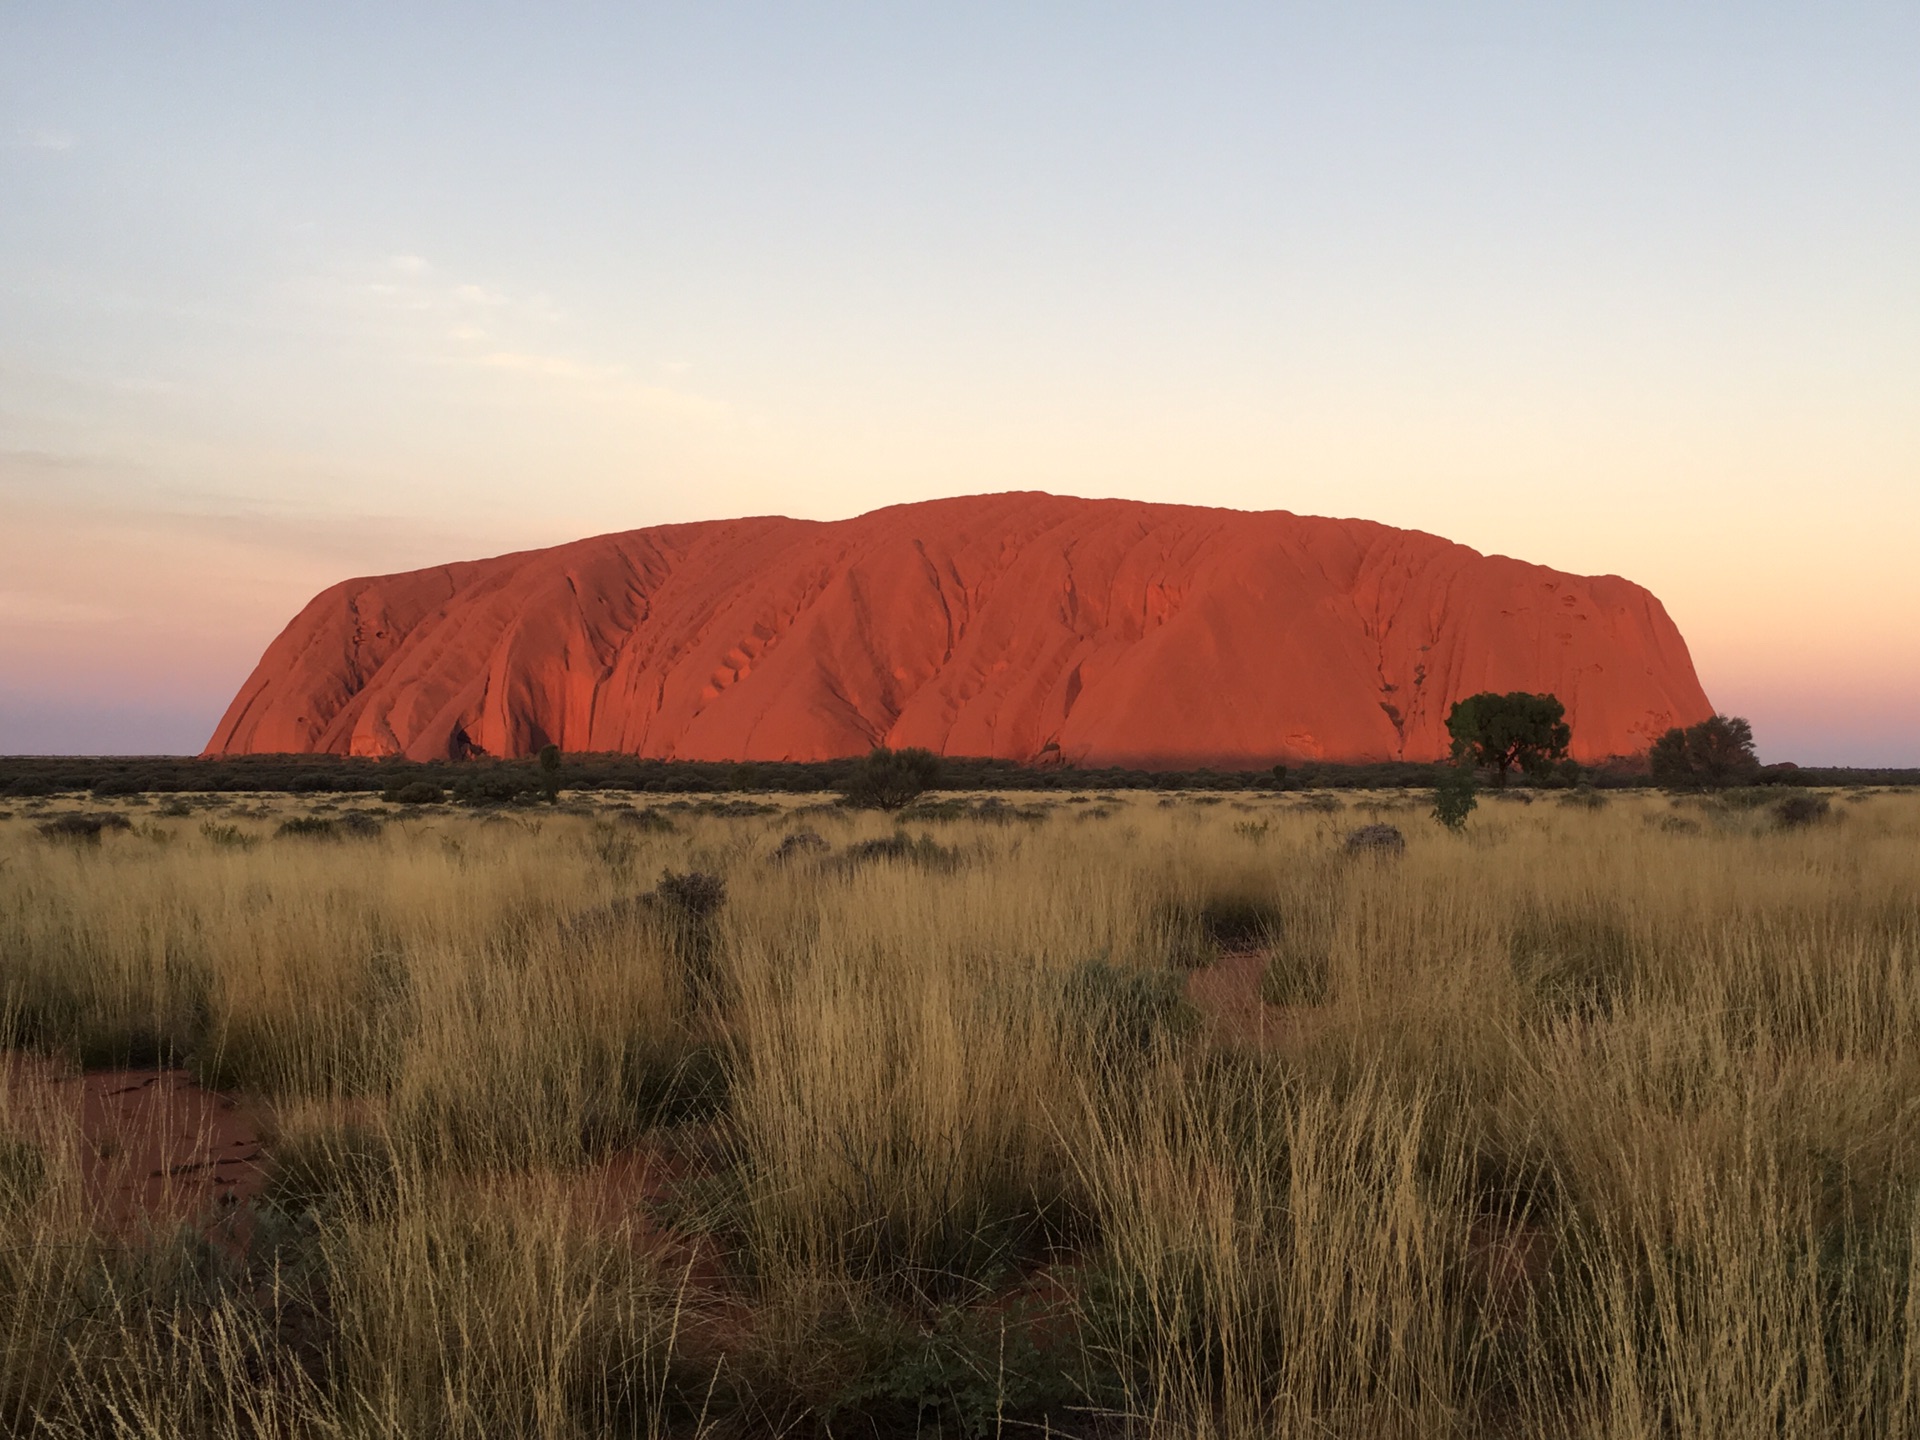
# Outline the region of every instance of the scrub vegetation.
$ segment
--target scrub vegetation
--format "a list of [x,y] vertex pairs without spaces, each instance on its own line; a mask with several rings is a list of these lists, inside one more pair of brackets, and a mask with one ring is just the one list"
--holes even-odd
[[[743,793],[711,800],[581,794],[543,810],[240,795],[17,800],[0,833],[0,1221],[0,1432],[81,1437],[1095,1436],[1904,1437],[1920,1421],[1920,797],[1888,792],[1742,791],[1696,796],[1507,789],[1447,829],[1424,792],[927,796],[894,815]],[[225,1097],[260,1128],[259,1184],[222,1188],[192,1161],[135,1178],[204,1198],[183,1209],[108,1200],[118,1147],[69,1097],[92,1076],[152,1074]]]

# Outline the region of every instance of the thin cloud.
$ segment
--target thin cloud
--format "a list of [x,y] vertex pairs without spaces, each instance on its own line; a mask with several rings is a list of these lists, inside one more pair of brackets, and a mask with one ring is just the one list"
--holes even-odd
[[76,137],[64,131],[37,129],[24,129],[17,132],[2,144],[8,150],[56,153],[72,151],[77,145]]
[[729,413],[728,405],[681,389],[645,383],[634,378],[624,366],[592,364],[566,355],[495,350],[472,358],[468,363],[487,369],[538,377],[573,386],[590,397],[630,405],[653,412],[706,421],[718,420]]
[[380,310],[443,314],[462,326],[470,324],[477,313],[535,323],[549,322],[555,316],[543,296],[524,301],[488,286],[448,278],[423,256],[395,253],[371,270],[362,270],[358,276],[338,271],[309,278],[298,287],[314,298],[345,309],[371,301]]
[[598,366],[559,355],[496,351],[479,357],[478,363],[486,368],[513,371],[564,380],[603,383],[618,383],[626,378],[624,370],[617,366]]
[[731,414],[729,405],[669,384],[640,379],[636,369],[678,379],[693,367],[680,359],[643,367],[598,362],[566,352],[552,343],[565,317],[544,292],[520,295],[451,275],[421,255],[396,252],[368,265],[312,276],[299,287],[307,300],[335,313],[387,347],[397,358],[469,371],[521,376],[556,388],[582,403],[691,421],[712,422]]
[[100,605],[75,601],[62,596],[41,592],[10,590],[0,592],[0,627],[19,625],[62,628],[100,624],[121,619],[121,612]]

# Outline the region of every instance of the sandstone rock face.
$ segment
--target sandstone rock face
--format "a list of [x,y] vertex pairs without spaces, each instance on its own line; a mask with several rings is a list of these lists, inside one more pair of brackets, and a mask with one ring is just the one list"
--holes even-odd
[[1664,729],[1712,714],[1681,637],[1655,596],[1618,576],[1577,577],[1371,522],[1012,493],[901,505],[837,523],[771,517],[656,527],[486,560],[340,583],[316,597],[272,644],[222,720],[207,753],[313,752],[428,757],[529,754],[544,745],[682,759],[811,760],[862,753],[873,745],[921,746],[949,755],[1150,767],[1257,768],[1288,760],[1434,759],[1447,751],[1445,717],[1454,701],[1481,690],[1553,692],[1567,705],[1578,759],[1639,752]]

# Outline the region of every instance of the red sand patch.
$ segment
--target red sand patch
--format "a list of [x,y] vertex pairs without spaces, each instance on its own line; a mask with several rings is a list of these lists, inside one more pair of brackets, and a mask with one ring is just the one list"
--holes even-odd
[[46,1126],[78,1125],[83,1197],[96,1226],[114,1236],[190,1223],[205,1224],[242,1211],[261,1193],[266,1175],[262,1116],[242,1101],[201,1087],[183,1072],[136,1068],[71,1075],[45,1059],[16,1055],[5,1061],[5,1082],[30,1125],[35,1112]]
[[1187,997],[1200,1012],[1214,1041],[1228,1046],[1266,1049],[1307,1040],[1323,1026],[1325,1011],[1318,1006],[1266,1004],[1262,996],[1262,982],[1269,955],[1264,949],[1225,952],[1214,965],[1192,972],[1187,981]]

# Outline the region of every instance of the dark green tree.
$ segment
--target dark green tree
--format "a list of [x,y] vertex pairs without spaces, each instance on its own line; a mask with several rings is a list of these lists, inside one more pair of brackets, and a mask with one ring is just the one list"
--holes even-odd
[[1755,750],[1751,726],[1745,718],[1715,715],[1690,727],[1673,727],[1660,736],[1649,749],[1649,762],[1655,783],[1672,788],[1714,789],[1751,782],[1761,769]]
[[1516,766],[1530,776],[1543,772],[1565,757],[1571,734],[1562,703],[1555,696],[1516,692],[1505,694],[1484,691],[1454,704],[1447,721],[1455,763],[1469,763],[1494,769],[1498,786],[1504,786],[1509,771]]
[[895,751],[876,746],[856,767],[841,788],[843,802],[852,808],[898,810],[938,783],[941,767],[939,757],[924,749],[910,748]]
[[1451,830],[1457,831],[1463,828],[1468,816],[1477,806],[1477,784],[1472,766],[1468,764],[1453,764],[1442,768],[1436,781],[1433,814],[1434,818]]
[[562,752],[557,744],[549,743],[542,746],[538,753],[538,763],[541,774],[541,786],[546,797],[550,802],[558,800],[562,762]]

